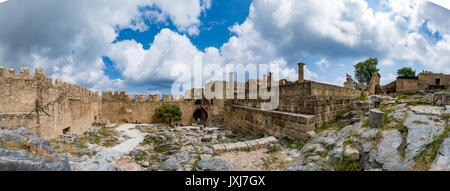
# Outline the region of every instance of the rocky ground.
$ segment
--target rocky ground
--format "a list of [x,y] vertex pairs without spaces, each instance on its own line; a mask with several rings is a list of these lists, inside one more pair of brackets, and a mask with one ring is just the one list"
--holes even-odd
[[70,171],[69,159],[63,154],[58,154],[50,144],[50,143],[34,135],[27,128],[16,128],[0,125],[0,171],[30,171],[34,170],[45,171]]
[[[380,106],[367,112],[357,112],[353,111],[342,115],[338,115],[335,122],[318,130],[317,135],[310,139],[298,153],[294,163],[286,170],[340,170],[347,171],[354,170],[377,171],[381,170],[396,171],[407,171],[416,170],[420,171],[431,170],[450,170],[450,149],[449,145],[450,140],[448,120],[450,116],[450,107],[440,107],[432,106],[425,101],[418,102],[412,98],[402,97],[395,99],[389,97],[376,96],[372,99],[377,99]],[[368,104],[374,100],[367,100]]]
[[[355,110],[338,114],[334,122],[308,133],[314,136],[305,143],[284,138],[279,138],[271,143],[260,140],[269,139],[266,135],[244,135],[219,128],[185,127],[169,127],[163,124],[124,124],[93,128],[81,136],[63,135],[58,139],[46,141],[35,136],[26,129],[0,126],[0,170],[44,170],[105,171],[162,171],[198,171],[211,170],[216,171],[239,170],[286,170],[317,171],[321,170],[340,171],[361,171],[398,170],[402,171],[421,170],[450,170],[450,138],[448,121],[450,117],[450,107],[433,106],[427,95],[412,95],[393,98],[386,96],[372,96],[367,100],[354,102]],[[253,147],[241,147],[218,152],[219,145],[233,145],[238,146],[253,145]]]

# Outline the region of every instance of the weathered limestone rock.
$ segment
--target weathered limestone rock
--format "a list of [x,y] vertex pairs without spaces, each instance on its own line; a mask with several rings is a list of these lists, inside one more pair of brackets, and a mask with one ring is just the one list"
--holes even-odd
[[445,139],[441,145],[436,158],[429,170],[432,171],[450,171],[450,137],[449,137]]
[[408,110],[407,108],[402,108],[404,109],[399,109],[394,111],[388,115],[388,117],[392,117],[394,119],[398,121],[401,121],[405,119],[406,114]]
[[217,157],[213,157],[211,158],[206,158],[199,161],[196,166],[196,169],[202,171],[237,171],[240,169],[233,164],[227,161],[225,161]]
[[3,126],[0,129],[0,142],[5,143],[0,145],[0,171],[70,171],[71,169],[68,158],[65,155],[57,154],[49,142],[35,136],[28,130],[24,128],[16,128]]
[[335,147],[329,152],[327,157],[330,163],[333,164],[337,163],[343,156],[344,152],[344,143],[342,142],[338,142]]
[[134,159],[128,158],[120,158],[122,159],[118,159],[116,162],[117,169],[120,171],[142,171],[143,169]]
[[312,153],[314,155],[321,155],[325,152],[327,151],[323,148],[323,146],[319,144],[309,144],[309,143],[307,144],[303,147],[301,151],[301,155],[303,155],[303,156],[307,154],[308,153]]
[[371,110],[370,111],[370,126],[371,128],[375,128],[378,127],[384,123],[384,113],[377,109],[373,109]]
[[24,150],[16,150],[0,148],[0,171],[69,171],[71,170],[68,159],[65,155],[54,154],[49,157],[39,156],[33,156],[28,153]]
[[106,151],[98,153],[95,157],[87,159],[83,161],[73,161],[71,165],[73,171],[117,171],[117,168],[115,163],[117,159],[121,158],[123,155],[121,152],[112,150],[110,151]]
[[445,107],[441,107],[425,105],[421,105],[417,106],[411,106],[408,108],[416,114],[429,115],[435,115],[439,116],[445,113],[446,109]]
[[354,148],[353,148],[349,145],[348,145],[345,147],[344,156],[351,161],[358,161],[360,157],[360,154],[358,150]]
[[402,137],[400,132],[396,130],[393,130],[389,131],[383,132],[383,139],[378,143],[377,148],[377,154],[375,157],[376,162],[380,163],[383,169],[386,170],[396,171],[397,170],[409,170],[410,166],[409,168],[405,168],[405,166],[401,164],[401,158],[399,154],[397,148],[401,145],[402,141]]
[[444,122],[438,120],[440,119],[434,116],[421,115],[417,115],[412,112],[408,112],[408,117],[405,121],[403,125],[408,128],[408,133],[406,141],[407,141],[407,146],[406,151],[405,160],[410,161],[418,154],[425,150],[428,145],[434,141],[437,137],[443,133],[444,127]]
[[336,145],[337,140],[337,136],[334,134],[322,134],[319,136],[315,136],[317,137],[312,138],[310,142],[319,143],[323,145],[328,149],[330,149]]
[[165,170],[172,170],[172,171],[180,169],[181,167],[179,163],[176,159],[175,157],[170,157],[170,158],[166,160],[162,163],[161,162],[161,167]]

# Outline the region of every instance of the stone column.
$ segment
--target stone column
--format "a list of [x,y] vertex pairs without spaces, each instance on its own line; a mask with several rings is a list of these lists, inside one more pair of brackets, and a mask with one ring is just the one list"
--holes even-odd
[[303,63],[298,63],[298,81],[299,83],[304,81],[304,68],[305,64]]

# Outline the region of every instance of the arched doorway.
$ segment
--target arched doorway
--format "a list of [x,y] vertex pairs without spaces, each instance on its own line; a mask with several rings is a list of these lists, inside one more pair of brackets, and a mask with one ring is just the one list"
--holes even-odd
[[193,118],[196,123],[200,125],[201,124],[203,124],[207,122],[208,115],[206,110],[204,108],[200,108],[196,110],[195,111],[193,115]]

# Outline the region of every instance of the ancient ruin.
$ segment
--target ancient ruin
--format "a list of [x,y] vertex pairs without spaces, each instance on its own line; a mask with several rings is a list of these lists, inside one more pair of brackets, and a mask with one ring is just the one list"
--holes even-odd
[[[448,127],[450,96],[447,75],[426,72],[411,80],[399,79],[385,86],[380,85],[380,74],[374,73],[368,85],[358,84],[348,75],[343,87],[311,81],[304,78],[304,63],[299,63],[298,81],[289,81],[283,78],[275,82],[272,72],[261,79],[250,79],[245,82],[235,82],[233,73],[229,73],[229,81],[210,81],[201,89],[192,89],[179,98],[171,95],[130,95],[123,91],[94,92],[82,87],[45,76],[41,68],[36,68],[33,76],[27,68],[21,68],[18,75],[14,69],[0,69],[0,170],[74,170],[78,171],[107,170],[268,170],[450,170]],[[171,128],[155,115],[155,109],[165,104],[177,105],[182,111],[181,119]],[[279,96],[276,108],[268,110],[262,106],[272,101],[259,94],[266,94],[258,91],[255,99],[250,90],[265,88],[278,88]],[[207,99],[207,92],[223,96]],[[26,161],[16,156],[26,156]]]
[[382,91],[387,94],[394,93],[401,94],[408,93],[412,93],[416,92],[420,90],[428,90],[445,89],[450,87],[450,75],[446,74],[438,73],[434,73],[427,71],[423,71],[417,75],[417,79],[404,79],[398,78],[394,81],[382,87]]
[[[73,133],[80,134],[85,132],[94,124],[105,120],[111,123],[157,123],[164,122],[154,116],[155,109],[166,103],[178,105],[181,109],[183,114],[179,124],[183,123],[187,125],[198,124],[205,124],[209,126],[218,126],[223,125],[228,129],[253,133],[266,133],[278,136],[285,136],[306,141],[309,137],[307,133],[333,120],[336,114],[349,109],[351,102],[361,95],[360,91],[307,80],[303,79],[303,63],[299,63],[299,79],[295,83],[282,79],[279,85],[280,98],[278,107],[273,111],[265,111],[260,109],[261,103],[265,101],[261,99],[237,99],[237,85],[231,75],[230,81],[234,84],[224,82],[224,93],[232,87],[235,92],[234,99],[206,99],[203,90],[199,90],[203,96],[198,99],[193,98],[194,90],[179,98],[169,95],[150,95],[128,95],[125,91],[103,92],[101,96],[82,87],[64,82],[58,79],[54,80],[44,75],[42,69],[36,68],[34,76],[30,76],[28,68],[22,68],[19,75],[16,75],[14,69],[8,69],[4,74],[4,69],[0,67],[0,87],[4,90],[0,96],[2,106],[0,110],[0,122],[5,125],[26,127],[37,135],[46,139],[56,138],[61,134]],[[259,86],[266,82],[269,88],[273,80],[270,73],[267,79],[260,81]],[[244,84],[247,98],[250,86],[249,81]],[[211,82],[207,86],[213,86],[219,82]]]

